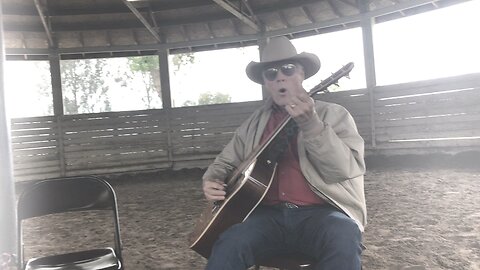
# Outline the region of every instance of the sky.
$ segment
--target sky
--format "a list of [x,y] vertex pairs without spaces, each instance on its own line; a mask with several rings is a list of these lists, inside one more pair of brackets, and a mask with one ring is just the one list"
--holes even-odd
[[[474,0],[467,2],[408,17],[374,25],[373,32],[377,85],[384,85],[423,80],[480,72],[480,36],[477,29],[480,24],[480,0]],[[195,53],[195,64],[182,67],[180,71],[174,73],[170,67],[171,77],[172,105],[178,107],[188,100],[196,101],[201,92],[218,92],[230,94],[233,102],[256,100],[261,99],[261,87],[247,78],[244,67],[251,61],[258,61],[258,47],[247,47],[240,49],[228,49]],[[341,80],[340,84],[343,89],[357,89],[366,87],[361,28],[355,28],[346,30],[293,40],[298,52],[307,51],[318,55],[322,63],[322,68],[318,74],[305,81],[304,87],[308,90],[350,61],[356,63],[350,80]],[[51,97],[39,97],[34,94],[37,83],[43,76],[33,66],[26,63],[6,61],[6,77],[7,111],[10,117],[36,116],[45,112],[45,104]],[[132,110],[141,106],[141,97],[133,90],[143,87],[139,84],[132,88],[112,89],[112,106],[114,110]],[[138,83],[136,78],[132,83]]]

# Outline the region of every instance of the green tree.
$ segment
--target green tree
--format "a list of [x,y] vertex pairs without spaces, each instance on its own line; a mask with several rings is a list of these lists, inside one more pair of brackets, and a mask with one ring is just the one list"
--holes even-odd
[[35,61],[33,63],[38,73],[41,78],[36,84],[36,88],[38,95],[40,99],[39,101],[46,105],[43,110],[42,115],[53,115],[52,89],[51,84],[50,66],[43,61]]
[[161,99],[160,75],[159,68],[159,60],[158,56],[144,56],[142,57],[129,57],[128,62],[131,70],[141,75],[143,82],[145,86],[145,95],[142,99],[148,109],[152,108],[152,102],[154,93]]
[[172,61],[174,65],[175,69],[174,70],[175,73],[179,71],[181,68],[181,67],[189,64],[193,64],[195,61],[195,55],[192,53],[184,53],[180,54],[175,54],[173,57]]
[[184,102],[183,106],[187,106],[202,105],[215,104],[230,103],[231,101],[231,97],[229,94],[225,94],[220,92],[211,93],[213,92],[203,92],[205,93],[201,93],[199,97],[197,102],[192,101],[188,100]]
[[106,59],[88,59],[84,60],[70,60],[62,61],[61,67],[62,85],[64,97],[64,101],[65,113],[70,114],[102,112],[111,111],[111,105],[107,95],[108,87],[106,83],[106,79],[109,74]]
[[[160,99],[161,97],[160,77],[159,64],[159,60],[158,56],[146,56],[142,57],[130,57],[128,58],[130,69],[134,72],[140,73],[144,82],[145,86],[145,96],[143,99],[148,108],[152,108],[153,93],[156,93]],[[181,67],[190,63],[193,64],[195,60],[194,53],[185,53],[183,54],[175,54],[172,60],[174,67],[174,73],[178,72],[181,68]]]

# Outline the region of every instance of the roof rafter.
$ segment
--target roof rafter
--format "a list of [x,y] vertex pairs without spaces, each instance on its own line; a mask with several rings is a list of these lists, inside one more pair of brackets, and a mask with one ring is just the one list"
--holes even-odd
[[48,23],[48,17],[44,14],[42,5],[40,4],[40,0],[34,0],[34,3],[37,10],[43,26],[47,36],[49,45],[51,47],[56,47],[56,45],[54,41],[52,32]]
[[232,14],[246,24],[258,32],[262,31],[261,30],[261,26],[256,23],[254,19],[253,19],[248,15],[243,12],[239,9],[226,0],[213,0],[214,2]]
[[328,0],[325,2],[327,2],[330,7],[331,7],[333,12],[338,18],[342,17],[342,15],[338,9],[335,5],[336,4],[332,3],[332,0]]
[[337,0],[345,4],[358,9],[357,5],[353,4],[355,3],[350,3],[349,1],[343,0]]
[[142,14],[134,7],[132,3],[126,0],[122,0],[122,1],[132,12],[142,23],[153,36],[159,43],[162,43],[163,42],[160,36],[156,31],[150,24]]

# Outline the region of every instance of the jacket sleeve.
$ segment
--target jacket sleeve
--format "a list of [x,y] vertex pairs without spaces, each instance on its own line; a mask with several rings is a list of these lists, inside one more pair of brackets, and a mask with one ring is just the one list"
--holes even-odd
[[345,108],[336,104],[321,103],[321,106],[317,106],[317,114],[306,123],[299,126],[302,132],[306,154],[308,159],[318,173],[326,183],[335,183],[354,178],[364,174],[365,173],[364,150],[364,142],[362,138],[359,134],[353,118]]

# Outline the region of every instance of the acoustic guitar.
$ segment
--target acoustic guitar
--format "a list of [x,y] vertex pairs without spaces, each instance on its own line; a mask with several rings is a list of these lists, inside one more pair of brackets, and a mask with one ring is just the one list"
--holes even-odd
[[[263,199],[271,184],[276,171],[277,163],[272,158],[268,151],[277,137],[289,123],[295,121],[288,115],[264,142],[255,147],[246,160],[241,163],[227,179],[226,184],[226,191],[227,195],[225,200],[207,204],[207,206],[201,214],[192,232],[189,237],[190,248],[206,258],[209,257],[213,246],[219,235],[233,225],[244,221]],[[311,97],[320,92],[326,92],[328,87],[333,84],[337,84],[338,80],[348,75],[355,65],[350,62],[316,86],[308,93]]]

